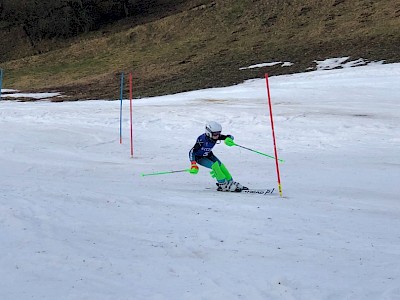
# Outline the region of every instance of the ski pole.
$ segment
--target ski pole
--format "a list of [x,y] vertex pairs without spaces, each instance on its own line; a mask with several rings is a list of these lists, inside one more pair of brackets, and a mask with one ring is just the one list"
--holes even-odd
[[168,174],[182,172],[190,172],[190,169],[184,169],[182,170],[165,171],[163,172],[147,173],[147,174],[142,173],[141,176],[145,176],[158,175]]
[[[275,159],[275,157],[264,153],[256,150],[245,147],[235,143],[233,143],[233,145],[256,153],[270,158]],[[277,159],[281,162],[283,162],[285,161],[281,159]]]

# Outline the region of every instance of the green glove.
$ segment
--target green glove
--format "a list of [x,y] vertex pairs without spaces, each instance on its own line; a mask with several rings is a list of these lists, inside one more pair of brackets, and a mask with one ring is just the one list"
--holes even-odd
[[230,147],[235,145],[235,144],[232,138],[228,137],[225,139],[225,143],[227,146],[231,146]]
[[189,172],[192,174],[194,174],[194,175],[198,173],[199,171],[199,169],[195,161],[192,161],[191,163],[191,167]]

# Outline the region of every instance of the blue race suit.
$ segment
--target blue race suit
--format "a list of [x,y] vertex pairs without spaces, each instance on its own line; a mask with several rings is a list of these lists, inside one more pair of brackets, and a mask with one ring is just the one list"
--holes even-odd
[[192,148],[189,153],[189,157],[190,161],[195,161],[199,164],[205,167],[210,169],[213,164],[218,161],[219,165],[222,162],[213,154],[212,149],[219,140],[225,140],[227,137],[234,138],[230,135],[224,135],[220,134],[217,140],[212,139],[204,133],[198,137],[195,144]]

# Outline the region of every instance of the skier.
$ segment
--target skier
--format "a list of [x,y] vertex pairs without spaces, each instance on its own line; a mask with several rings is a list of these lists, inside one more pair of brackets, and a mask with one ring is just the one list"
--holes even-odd
[[223,163],[213,154],[212,149],[218,141],[224,140],[226,145],[233,146],[234,144],[232,135],[225,135],[221,134],[222,126],[218,123],[214,121],[211,121],[206,124],[204,133],[198,137],[196,142],[189,153],[189,158],[191,162],[190,174],[197,174],[199,170],[197,164],[213,170],[209,173],[217,180],[217,191],[224,191],[239,192],[247,188],[242,186],[240,183],[234,181],[231,175]]

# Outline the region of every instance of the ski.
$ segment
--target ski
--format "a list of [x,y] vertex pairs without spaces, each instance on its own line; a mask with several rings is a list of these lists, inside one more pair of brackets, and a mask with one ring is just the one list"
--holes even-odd
[[275,189],[273,188],[271,189],[244,189],[239,192],[242,193],[253,194],[257,194],[266,195],[271,194],[273,193]]
[[[221,191],[215,190],[219,192],[232,193],[238,193],[253,194],[266,195],[273,194],[275,188],[270,188],[268,189],[245,189],[238,191],[228,192],[230,191]],[[213,188],[206,188],[207,190],[211,190]]]

